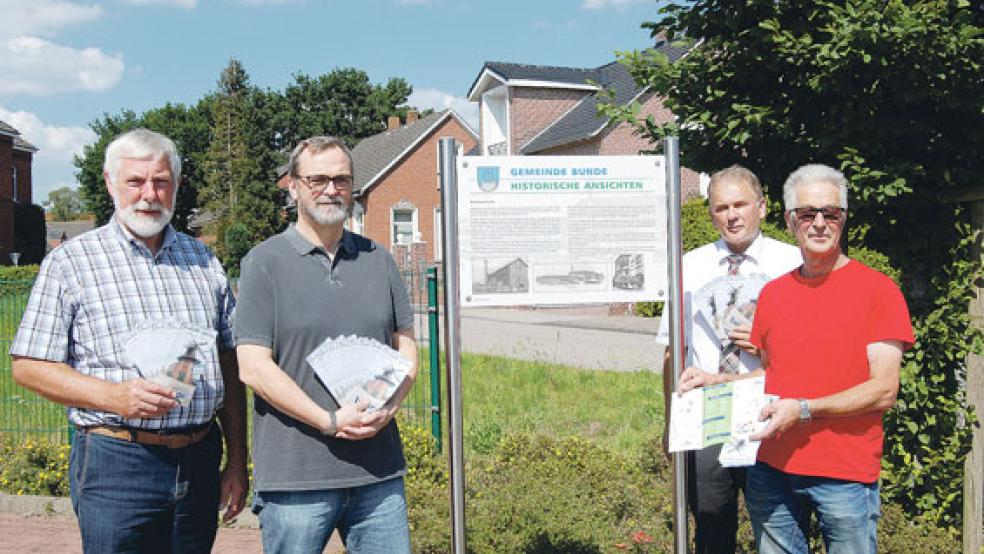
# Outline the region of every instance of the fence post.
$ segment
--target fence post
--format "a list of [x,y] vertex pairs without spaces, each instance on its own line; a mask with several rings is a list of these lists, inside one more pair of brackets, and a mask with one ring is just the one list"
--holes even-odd
[[435,443],[438,454],[442,451],[441,406],[440,370],[439,353],[439,336],[438,321],[439,313],[437,291],[437,267],[429,267],[426,273],[428,301],[428,326],[429,354],[431,397],[431,428]]

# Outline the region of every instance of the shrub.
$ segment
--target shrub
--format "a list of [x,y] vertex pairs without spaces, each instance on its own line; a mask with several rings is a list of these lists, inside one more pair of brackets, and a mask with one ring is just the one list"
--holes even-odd
[[540,435],[519,434],[506,437],[500,441],[493,457],[478,464],[472,470],[467,481],[468,537],[469,548],[475,552],[590,552],[609,551],[617,545],[634,545],[638,550],[658,552],[668,551],[672,546],[672,504],[666,487],[640,469],[639,465],[579,438],[557,439]]
[[14,250],[22,254],[18,263],[31,264],[36,264],[41,262],[47,250],[46,233],[46,226],[43,209],[35,204],[14,204]]
[[419,427],[401,422],[400,428],[407,465],[407,474],[405,480],[409,523],[414,553],[438,553],[450,551],[450,540],[449,525],[451,521],[448,482],[447,460],[436,452],[434,439],[427,431]]
[[32,264],[27,265],[13,266],[0,266],[0,281],[33,281],[37,276],[39,269],[39,265]]
[[67,496],[69,491],[68,469],[70,449],[69,445],[57,444],[41,440],[29,439],[22,441],[10,436],[5,436],[0,441],[0,491],[14,495]]

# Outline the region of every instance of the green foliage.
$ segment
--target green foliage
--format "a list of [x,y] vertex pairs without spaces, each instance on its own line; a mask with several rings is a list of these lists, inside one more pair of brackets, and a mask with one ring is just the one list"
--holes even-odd
[[641,532],[654,540],[648,544],[653,553],[671,550],[672,539],[668,523],[672,521],[672,502],[665,487],[659,487],[655,479],[624,458],[576,437],[557,439],[540,435],[510,435],[501,442],[493,457],[471,472],[468,482],[467,515],[469,545],[474,552],[596,552],[611,550],[615,545],[631,543],[633,534]]
[[977,185],[984,169],[984,118],[979,95],[984,81],[984,10],[964,0],[837,0],[830,2],[798,2],[791,0],[710,0],[696,3],[672,3],[662,10],[662,20],[642,24],[657,38],[698,37],[702,40],[687,56],[672,64],[653,50],[622,55],[636,79],[662,97],[678,119],[664,126],[652,118],[640,118],[638,107],[607,107],[604,112],[637,124],[640,131],[654,140],[671,133],[680,136],[683,165],[708,172],[738,162],[755,171],[776,199],[787,174],[803,163],[818,162],[840,167],[849,179],[851,215],[850,254],[877,268],[897,268],[891,272],[906,296],[917,333],[917,344],[905,357],[898,405],[885,418],[884,490],[888,498],[900,501],[908,514],[930,514],[945,525],[960,525],[961,468],[974,418],[966,407],[964,388],[967,355],[982,350],[981,331],[971,325],[967,313],[973,282],[981,276],[981,267],[971,246],[967,215],[958,206],[940,201],[943,192],[955,187]]
[[13,252],[20,252],[19,264],[39,264],[47,251],[46,226],[43,209],[39,206],[34,204],[14,204],[14,243]]
[[32,281],[36,278],[40,266],[36,264],[22,264],[18,266],[0,266],[0,281]]
[[13,495],[67,496],[69,491],[68,474],[69,456],[70,450],[69,446],[31,439],[20,441],[16,437],[6,436],[0,439],[0,491]]
[[227,268],[227,272],[230,278],[238,278],[239,274],[239,262],[248,252],[254,243],[253,238],[248,228],[242,222],[235,222],[221,234],[223,248],[221,249],[223,265]]
[[55,221],[69,221],[80,219],[83,215],[85,211],[85,206],[81,193],[77,190],[66,186],[51,191],[48,195],[48,200],[42,203],[49,216]]

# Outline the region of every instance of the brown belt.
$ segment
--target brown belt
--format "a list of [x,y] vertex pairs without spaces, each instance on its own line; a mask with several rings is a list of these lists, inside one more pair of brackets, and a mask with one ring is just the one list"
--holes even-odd
[[212,426],[211,422],[200,429],[189,433],[160,434],[156,432],[136,429],[105,426],[78,427],[79,430],[91,433],[110,437],[129,442],[154,446],[164,446],[171,449],[183,448],[196,443],[205,437],[210,431]]

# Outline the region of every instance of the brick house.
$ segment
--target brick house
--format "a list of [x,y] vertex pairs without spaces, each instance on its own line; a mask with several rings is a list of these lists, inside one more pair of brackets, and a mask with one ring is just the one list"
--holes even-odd
[[13,251],[14,241],[14,208],[16,204],[32,204],[32,160],[37,148],[20,137],[16,129],[0,120],[0,265],[13,265],[9,254]]
[[389,118],[387,131],[362,140],[352,150],[354,170],[354,191],[355,203],[349,227],[390,249],[401,268],[416,267],[442,260],[440,224],[439,140],[445,137],[453,137],[459,144],[459,154],[473,150],[478,143],[478,136],[454,110],[448,109],[419,118],[417,111],[409,111],[404,125],[396,115]]
[[[613,101],[598,94],[603,88],[614,91],[614,104],[625,105],[636,100],[640,104],[644,115],[654,115],[659,122],[672,120],[673,116],[656,95],[637,85],[624,65],[614,62],[595,68],[556,67],[497,62],[486,62],[467,94],[468,99],[480,104],[480,155],[634,155],[654,147],[647,139],[637,135],[629,124],[611,124],[606,117],[597,114],[597,103]],[[705,185],[706,177],[683,167],[681,185],[683,198],[696,196]],[[686,54],[687,50],[664,42],[657,47],[673,62]]]

